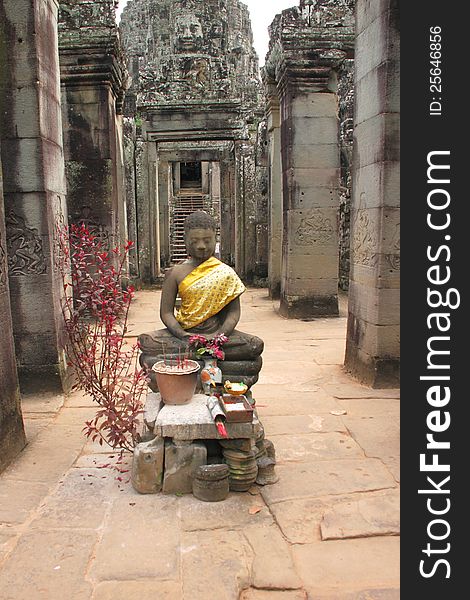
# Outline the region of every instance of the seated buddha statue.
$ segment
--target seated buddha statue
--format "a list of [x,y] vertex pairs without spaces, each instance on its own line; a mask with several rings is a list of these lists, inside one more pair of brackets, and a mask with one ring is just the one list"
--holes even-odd
[[[224,380],[243,382],[250,387],[257,381],[262,362],[261,355],[264,344],[260,338],[236,330],[241,313],[240,296],[246,290],[244,285],[234,270],[214,256],[216,244],[216,223],[210,215],[198,210],[187,217],[184,226],[185,242],[188,258],[168,271],[163,284],[160,309],[160,317],[166,328],[140,335],[139,342],[142,353],[140,359],[142,366],[150,369],[156,361],[182,356],[190,351],[190,358],[201,361],[188,346],[190,337],[196,334],[205,336],[208,340],[223,333],[229,340],[223,347],[225,357],[219,364]],[[156,382],[151,372],[150,388],[156,391]],[[182,301],[175,313],[178,295]]]

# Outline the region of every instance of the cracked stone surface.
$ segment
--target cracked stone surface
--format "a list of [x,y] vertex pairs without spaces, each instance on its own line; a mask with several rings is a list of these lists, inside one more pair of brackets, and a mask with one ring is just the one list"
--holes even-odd
[[[66,398],[27,397],[26,428],[31,432],[27,448],[0,477],[0,570],[1,600],[54,600],[66,596],[77,600],[146,599],[195,600],[398,600],[399,596],[398,564],[398,411],[397,390],[368,390],[344,374],[340,364],[323,364],[321,346],[344,339],[346,323],[344,305],[339,319],[319,319],[310,323],[281,320],[265,290],[249,290],[243,295],[241,329],[265,338],[263,382],[255,385],[253,391],[267,438],[275,442],[279,483],[265,487],[253,486],[249,493],[230,493],[225,502],[203,503],[191,496],[139,495],[130,484],[131,455],[118,453],[82,437],[83,422],[95,412],[90,400],[77,392]],[[139,291],[130,319],[139,324],[134,333],[155,328],[155,308],[159,303],[159,292]],[[295,340],[292,368],[281,367],[280,340]],[[345,409],[346,415],[333,416],[330,411]]]

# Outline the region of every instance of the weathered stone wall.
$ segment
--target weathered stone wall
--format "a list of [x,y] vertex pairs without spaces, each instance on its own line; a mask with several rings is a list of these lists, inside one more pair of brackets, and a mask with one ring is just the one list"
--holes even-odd
[[61,282],[54,262],[56,247],[55,226],[66,219],[64,170],[57,33],[57,18],[58,4],[56,0],[4,0],[0,5],[0,134],[2,145],[9,281],[16,352],[22,386],[29,377],[40,374],[44,385],[57,385],[60,381],[59,374],[65,372],[64,354],[61,348],[62,322],[60,308]]
[[400,209],[399,180],[399,117],[400,107],[399,84],[399,12],[397,0],[380,0],[372,6],[367,0],[357,0],[356,78],[356,106],[354,137],[354,160],[351,244],[352,255],[346,359],[346,369],[373,386],[396,385],[398,381],[400,351],[399,346]]
[[282,226],[281,299],[281,313],[288,317],[297,318],[338,314],[338,287],[339,239],[338,216],[340,189],[340,159],[338,97],[338,74],[345,60],[352,59],[354,40],[354,18],[350,1],[320,0],[312,4],[301,0],[300,6],[288,9],[276,17],[270,29],[270,48],[266,63],[266,76],[271,85],[275,84],[280,103],[280,118],[282,165]]
[[3,189],[2,168],[0,159],[0,321],[2,325],[2,341],[0,348],[0,473],[23,448],[26,442],[21,412],[18,380],[14,347],[13,331],[9,293],[8,276],[7,249],[3,195]]
[[83,222],[93,229],[109,245],[121,244],[127,238],[122,121],[121,113],[126,75],[115,19],[115,0],[98,0],[78,3],[74,0],[65,0],[60,3],[59,22],[59,43],[62,89],[62,104],[69,218],[73,222]]
[[341,180],[339,214],[339,287],[346,292],[349,288],[350,266],[350,222],[352,175],[353,133],[354,105],[354,60],[348,58],[342,64],[338,74],[338,86],[340,135]]

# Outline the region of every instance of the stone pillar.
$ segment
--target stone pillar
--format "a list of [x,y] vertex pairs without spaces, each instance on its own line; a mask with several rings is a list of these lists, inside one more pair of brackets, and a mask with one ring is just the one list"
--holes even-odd
[[111,247],[124,241],[127,233],[125,212],[124,181],[122,173],[122,119],[117,116],[121,114],[124,93],[123,85],[126,75],[115,20],[114,0],[105,0],[78,3],[74,0],[66,0],[60,3],[59,45],[62,87],[62,98],[68,205],[70,219],[74,222],[84,222],[98,232]]
[[271,28],[271,44],[266,63],[266,76],[276,83],[280,104],[282,162],[282,251],[280,309],[281,314],[289,318],[308,318],[320,315],[338,316],[338,218],[340,175],[339,128],[337,92],[337,71],[343,62],[353,51],[354,31],[352,14],[346,2],[340,2],[333,7],[329,4],[315,5],[301,1],[301,7],[286,10],[274,22]]
[[241,278],[246,282],[252,282],[256,265],[256,228],[255,167],[255,150],[253,142],[243,141],[235,142],[236,168],[235,203],[235,217],[234,221],[235,235],[235,269]]
[[268,91],[266,112],[267,116],[268,140],[268,186],[269,240],[269,252],[268,275],[269,294],[271,298],[276,299],[280,298],[281,278],[282,234],[282,180],[280,114],[279,100],[274,84],[267,84]]
[[220,201],[221,207],[221,260],[229,265],[234,266],[235,262],[235,229],[234,225],[235,203],[235,161],[233,157],[228,158],[224,157],[220,162],[221,184],[221,197]]
[[347,342],[345,366],[353,374],[368,384],[378,387],[398,384],[400,351],[399,344],[400,206],[399,185],[399,20],[397,0],[385,0],[379,3],[374,11],[370,11],[367,0],[358,0],[357,9],[356,73],[355,78],[356,97],[352,218],[351,245],[352,255]]
[[9,275],[12,314],[16,351],[21,384],[25,387],[31,376],[36,383],[39,375],[43,387],[57,387],[66,369],[62,344],[62,318],[60,308],[61,282],[54,258],[57,247],[55,235],[56,223],[66,222],[64,163],[63,151],[57,30],[58,0],[3,0],[0,7],[0,104],[3,108],[0,117]]
[[0,348],[0,474],[9,463],[24,447],[26,443],[21,411],[18,378],[16,364],[8,280],[7,255],[7,249],[3,197],[3,187],[1,161],[0,162],[0,320],[2,324],[2,341]]

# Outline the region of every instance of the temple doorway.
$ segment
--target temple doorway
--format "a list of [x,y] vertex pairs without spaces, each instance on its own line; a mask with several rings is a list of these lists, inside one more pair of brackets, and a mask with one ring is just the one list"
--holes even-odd
[[218,161],[189,161],[185,162],[170,162],[171,176],[171,187],[169,195],[169,208],[170,264],[176,264],[187,258],[184,240],[184,221],[189,214],[198,210],[204,210],[213,216],[217,223],[217,239],[216,256],[220,255],[220,165]]

